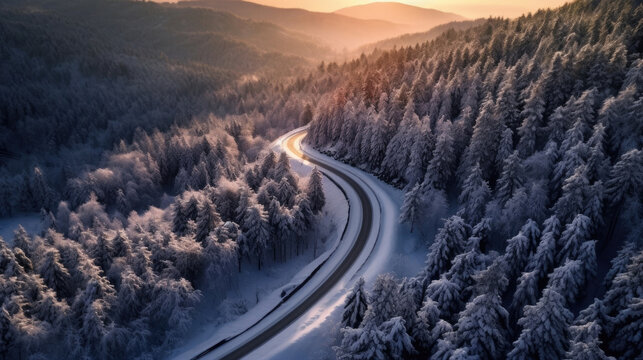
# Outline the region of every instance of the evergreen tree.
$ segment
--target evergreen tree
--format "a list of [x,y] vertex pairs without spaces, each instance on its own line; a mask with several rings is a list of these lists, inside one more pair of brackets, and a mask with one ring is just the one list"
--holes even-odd
[[626,242],[618,252],[616,257],[611,260],[611,266],[609,270],[605,276],[603,284],[606,289],[609,289],[612,285],[613,280],[615,279],[617,275],[626,271],[629,264],[634,253],[635,254],[637,246],[634,242]]
[[410,152],[409,161],[405,174],[405,179],[408,184],[414,184],[417,182],[421,182],[426,171],[435,145],[435,141],[432,134],[428,123],[430,120],[425,118],[419,128],[419,131],[414,135],[415,139]]
[[398,291],[398,286],[395,281],[394,277],[390,274],[384,274],[377,277],[370,295],[370,304],[363,321],[364,324],[371,322],[375,324],[375,326],[379,326],[384,322],[393,317],[397,312],[397,307],[399,298]]
[[345,299],[344,310],[342,318],[342,326],[345,327],[358,328],[360,325],[363,319],[368,306],[367,295],[364,289],[364,279],[360,278],[355,285],[352,290]]
[[579,166],[570,177],[566,178],[564,182],[562,195],[555,204],[553,208],[559,219],[566,222],[572,220],[575,215],[584,212],[586,205],[586,198],[589,193],[591,188],[586,175],[587,171],[587,166]]
[[249,250],[257,256],[258,269],[261,270],[262,258],[264,250],[267,248],[270,237],[270,231],[266,213],[261,206],[257,204],[253,204],[246,209],[246,213],[243,219],[242,227],[244,236],[248,243]]
[[513,343],[513,349],[509,352],[507,359],[512,360],[543,359],[563,359],[568,349],[569,335],[569,327],[574,316],[565,306],[565,298],[554,289],[548,287],[544,291],[542,296],[536,305],[526,305],[524,311],[524,316],[517,322],[522,328],[519,338]]
[[432,299],[427,297],[424,302],[422,307],[417,313],[417,320],[414,325],[410,330],[412,335],[414,348],[423,354],[431,353],[431,350],[434,346],[438,338],[434,337],[433,331],[440,320],[440,310],[437,303]]
[[570,331],[571,337],[570,348],[565,359],[570,360],[616,360],[612,357],[607,357],[600,347],[601,342],[599,338],[601,330],[600,326],[595,322],[591,322],[586,324],[571,326]]
[[518,155],[517,151],[514,151],[504,162],[503,170],[501,176],[498,181],[496,187],[496,196],[499,200],[501,205],[504,205],[513,195],[516,190],[524,186],[526,180],[525,179],[524,170],[522,165],[522,161]]
[[467,235],[467,230],[466,225],[463,219],[457,216],[452,216],[445,221],[444,225],[439,231],[429,249],[426,262],[424,276],[424,287],[428,286],[431,281],[437,279],[439,276],[450,268],[452,259],[464,248]]
[[364,327],[355,329],[348,327],[341,329],[342,337],[342,341],[340,346],[334,348],[338,359],[345,360],[383,360],[387,359],[386,350],[386,342],[385,335],[378,327],[375,323],[365,323]]
[[643,324],[643,298],[639,297],[632,297],[624,310],[619,313],[614,320],[613,327],[614,331],[608,344],[611,351],[620,358],[625,359],[633,359],[643,354],[643,345],[641,341],[641,336]]
[[177,197],[173,205],[173,224],[172,228],[175,233],[181,235],[185,232],[188,218],[187,217],[185,209],[183,202],[181,198],[177,196]]
[[504,257],[508,267],[508,275],[512,278],[520,274],[527,264],[527,262],[533,251],[531,240],[521,232],[507,241],[507,245]]
[[444,126],[443,130],[438,134],[435,147],[424,178],[423,186],[431,186],[437,189],[445,189],[453,173],[456,159],[454,155],[454,143],[450,122],[449,125]]
[[569,305],[573,304],[582,288],[584,284],[585,278],[583,274],[583,265],[580,260],[568,260],[563,265],[557,268],[550,274],[549,278],[548,287],[556,291],[560,294],[564,296],[568,306]]
[[501,84],[496,102],[496,114],[509,129],[516,130],[519,125],[519,119],[520,113],[518,107],[518,94],[516,90],[516,73],[515,68],[510,68],[505,74]]
[[573,260],[578,258],[581,245],[584,241],[589,240],[591,227],[591,220],[586,216],[582,214],[578,214],[571,223],[567,224],[559,240],[561,250],[558,254],[557,262],[562,263],[568,258]]
[[404,319],[398,316],[392,318],[381,325],[382,332],[384,333],[384,341],[386,348],[387,359],[405,359],[416,352],[412,344],[412,339],[407,333]]
[[221,223],[221,219],[219,215],[216,211],[216,206],[207,198],[200,204],[197,219],[196,240],[199,242],[204,242],[210,232],[214,230]]
[[44,255],[41,263],[39,266],[38,270],[46,285],[56,292],[60,297],[65,298],[72,295],[73,287],[72,280],[69,271],[61,264],[59,252],[55,249],[49,249]]
[[502,174],[505,164],[506,160],[514,153],[513,138],[513,132],[510,128],[506,128],[502,133],[495,161],[496,167],[496,173]]
[[481,359],[495,359],[500,358],[504,355],[504,351],[508,344],[509,335],[508,330],[508,313],[502,305],[501,294],[503,285],[507,280],[497,267],[491,267],[475,276],[477,296],[470,302],[460,314],[455,329],[455,346],[464,349],[469,354],[474,355]]
[[420,190],[420,185],[416,184],[413,188],[404,195],[404,201],[400,210],[400,218],[399,216],[400,223],[408,223],[411,227],[411,232],[413,232],[413,228],[415,224],[420,220],[421,216],[421,211],[423,203],[422,194]]
[[479,115],[476,121],[471,141],[464,155],[464,159],[461,165],[462,172],[465,172],[479,164],[480,169],[483,179],[489,179],[493,169],[497,151],[497,146],[503,131],[503,124],[493,113],[493,102],[490,95],[484,101]]
[[310,208],[314,214],[318,214],[324,206],[326,201],[322,183],[322,176],[320,171],[315,167],[311,173],[307,187],[306,192],[308,199],[310,203]]
[[518,131],[520,138],[517,147],[518,152],[524,159],[530,156],[534,153],[536,146],[536,140],[538,129],[542,124],[543,118],[543,114],[545,110],[545,101],[543,98],[543,89],[539,84],[535,84],[532,88],[529,98],[525,101],[525,107],[522,113],[524,119]]
[[526,271],[530,272],[535,271],[534,277],[535,275],[540,283],[552,269],[555,267],[557,246],[556,247],[557,238],[560,233],[560,223],[555,215],[553,215],[544,222],[544,230],[539,244],[534,255],[529,260]]
[[479,164],[476,164],[471,170],[469,175],[463,184],[462,190],[459,196],[459,200],[462,205],[462,207],[458,214],[458,215],[462,217],[469,223],[478,223],[484,216],[486,203],[490,195],[490,190],[487,182],[482,177],[482,173]]
[[461,290],[459,285],[447,279],[443,275],[440,279],[432,281],[427,288],[426,295],[437,303],[440,310],[440,317],[443,319],[449,320],[455,317],[461,308],[462,302],[460,294]]
[[539,295],[539,279],[538,274],[535,270],[530,272],[523,272],[518,281],[511,305],[512,315],[512,319],[518,319],[523,316],[522,312],[525,305],[533,305],[537,302]]

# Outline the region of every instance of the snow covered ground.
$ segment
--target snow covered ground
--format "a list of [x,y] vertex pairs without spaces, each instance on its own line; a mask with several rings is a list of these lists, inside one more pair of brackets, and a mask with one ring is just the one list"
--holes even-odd
[[0,219],[0,237],[11,247],[13,242],[14,232],[21,224],[29,234],[38,234],[41,230],[41,221],[39,213],[33,213],[31,214],[24,214],[8,218],[4,218]]

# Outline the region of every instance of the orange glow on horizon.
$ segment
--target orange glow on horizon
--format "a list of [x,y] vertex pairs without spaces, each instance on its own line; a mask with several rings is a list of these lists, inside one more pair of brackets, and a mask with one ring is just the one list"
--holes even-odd
[[[456,13],[463,16],[471,18],[494,16],[515,17],[528,12],[533,12],[543,8],[554,8],[563,5],[570,0],[541,0],[537,1],[513,0],[489,0],[485,1],[473,0],[399,0],[400,3],[443,11]],[[287,8],[301,8],[313,11],[328,12],[332,12],[346,7],[365,4],[373,2],[383,2],[376,0],[372,1],[366,0],[327,0],[323,1],[313,0],[251,0],[249,1],[271,6]]]

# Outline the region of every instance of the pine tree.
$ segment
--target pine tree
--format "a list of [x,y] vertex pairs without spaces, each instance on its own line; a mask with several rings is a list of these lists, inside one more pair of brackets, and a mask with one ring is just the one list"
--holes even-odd
[[626,242],[618,252],[616,257],[611,260],[611,266],[609,270],[605,276],[603,284],[606,289],[609,289],[612,285],[613,280],[615,279],[617,275],[626,271],[629,264],[634,253],[635,254],[637,246],[634,242]]
[[368,306],[367,295],[364,289],[364,279],[360,278],[355,285],[350,293],[346,297],[344,305],[344,310],[342,318],[342,326],[345,327],[358,328],[361,324]]
[[267,220],[267,216],[260,204],[253,204],[246,209],[246,213],[243,219],[242,227],[244,236],[248,243],[249,250],[257,256],[258,269],[261,270],[262,258],[264,250],[267,248],[270,235],[269,225]]
[[342,337],[342,341],[340,346],[334,348],[337,358],[341,360],[387,360],[385,334],[373,323],[365,323],[364,327],[355,329],[348,327],[341,329]]
[[209,234],[221,223],[221,219],[219,215],[216,211],[216,207],[210,200],[206,198],[200,204],[197,218],[196,241],[203,243]]
[[501,205],[504,205],[513,195],[516,190],[524,186],[525,182],[525,176],[521,158],[518,156],[518,152],[514,151],[504,162],[503,170],[501,176],[498,181],[496,187],[496,196],[499,200]]
[[421,216],[421,211],[423,203],[422,194],[420,190],[420,185],[416,184],[413,188],[404,195],[404,201],[400,210],[400,215],[399,219],[400,223],[405,223],[411,225],[411,232],[413,232],[413,228],[415,224],[420,220]]
[[586,205],[586,197],[590,191],[589,181],[586,174],[587,170],[587,166],[579,166],[570,177],[566,178],[564,182],[562,195],[555,204],[553,208],[558,218],[565,222],[572,220],[575,215],[584,212]]
[[556,261],[556,253],[557,249],[556,245],[557,239],[560,233],[560,223],[555,215],[553,215],[544,222],[544,230],[540,242],[534,255],[529,260],[526,271],[530,272],[535,271],[534,276],[538,278],[539,283],[544,279],[546,279],[546,275],[555,267]]
[[508,272],[509,277],[514,278],[523,271],[533,251],[531,240],[521,232],[507,241],[507,244],[504,256],[507,263],[509,274]]
[[412,344],[412,339],[407,333],[404,319],[398,316],[392,318],[381,325],[382,332],[384,333],[384,341],[386,348],[387,359],[405,359],[416,352]]
[[643,185],[643,151],[634,149],[621,156],[620,160],[613,166],[610,172],[609,178],[605,185],[606,198],[610,200],[610,204],[614,209],[608,235],[609,239],[614,230],[624,202],[629,197],[638,193]]
[[479,115],[476,121],[470,144],[465,153],[461,168],[465,172],[474,167],[478,163],[481,170],[482,178],[489,179],[493,169],[497,151],[497,146],[503,131],[503,124],[493,113],[493,101],[490,94],[484,101]]
[[484,216],[486,203],[490,195],[490,190],[487,182],[482,177],[482,172],[478,163],[471,170],[469,175],[463,184],[461,192],[459,196],[459,200],[462,205],[462,207],[458,214],[464,218],[469,223],[478,223]]
[[585,278],[583,274],[583,265],[580,260],[568,260],[563,265],[557,268],[550,274],[549,278],[548,287],[556,291],[560,294],[564,296],[568,306],[569,305],[573,304],[582,288],[584,284]]
[[450,122],[437,136],[436,144],[423,181],[423,186],[431,186],[437,189],[445,189],[453,173],[455,164],[454,147],[454,143]]
[[181,198],[177,196],[173,205],[173,224],[172,228],[174,232],[180,235],[184,234],[186,228],[187,220],[188,220],[183,202]]
[[540,359],[544,360],[557,359],[562,359],[568,349],[569,327],[573,319],[573,315],[565,306],[565,298],[552,288],[546,288],[536,305],[529,305],[525,307],[523,317],[517,321],[522,328],[519,338],[513,344],[513,348],[507,356],[507,360]]
[[314,214],[318,214],[321,210],[325,204],[325,196],[322,183],[322,176],[320,171],[315,167],[311,173],[309,181],[307,187],[306,192],[308,199],[310,203],[310,207]]
[[369,323],[370,322],[375,324],[375,326],[379,326],[384,322],[393,317],[397,312],[398,298],[399,300],[398,290],[398,286],[395,281],[394,277],[390,274],[384,274],[378,276],[375,282],[369,298],[369,307],[364,317],[363,324]]
[[113,257],[130,257],[132,250],[131,242],[127,235],[124,231],[118,231],[115,237],[111,241],[112,245]]
[[443,319],[449,320],[455,317],[461,308],[462,302],[460,293],[461,289],[459,285],[447,279],[443,275],[440,279],[432,281],[427,288],[426,295],[437,303],[440,310],[440,317]]
[[599,338],[601,327],[595,322],[590,322],[583,325],[570,326],[570,332],[572,339],[570,343],[570,348],[565,359],[572,360],[616,360],[612,357],[607,357],[600,347],[601,342]]
[[516,130],[519,125],[519,118],[520,114],[518,108],[518,94],[516,90],[516,73],[515,67],[509,69],[505,74],[501,84],[496,102],[496,114],[509,129]]
[[586,216],[582,214],[578,214],[571,223],[567,224],[559,240],[561,250],[558,254],[557,262],[562,263],[568,258],[573,260],[578,258],[581,245],[584,241],[589,240],[591,227],[591,220]]
[[608,344],[611,351],[620,358],[625,359],[633,359],[639,357],[643,352],[643,344],[641,340],[641,336],[643,328],[643,298],[639,297],[632,297],[624,310],[617,315],[613,324],[614,332]]
[[512,315],[512,319],[517,319],[523,316],[522,312],[525,305],[533,305],[537,302],[539,295],[539,279],[538,274],[535,270],[530,272],[523,272],[518,281],[511,305]]
[[433,331],[440,320],[440,311],[436,302],[430,298],[427,297],[424,302],[422,308],[417,313],[417,320],[414,325],[410,330],[412,335],[414,348],[418,350],[422,354],[429,354],[436,343],[437,339],[433,334]]
[[428,118],[425,118],[420,126],[419,130],[415,135],[414,133],[415,140],[410,151],[409,162],[405,172],[405,179],[408,184],[414,184],[417,182],[421,182],[426,171],[435,145],[435,141],[431,132],[428,122],[429,122]]
[[467,230],[466,225],[463,219],[457,216],[452,216],[445,221],[444,225],[439,231],[429,249],[426,262],[424,276],[424,288],[433,280],[437,279],[439,276],[450,268],[452,259],[461,252],[465,245],[465,241],[467,237]]
[[467,251],[457,255],[454,259],[451,267],[446,274],[446,278],[459,286],[461,290],[461,297],[465,302],[470,298],[472,291],[471,287],[474,283],[474,274],[484,269],[485,265],[484,255],[481,253],[479,245],[479,238],[469,238],[468,242]]
[[505,164],[506,160],[514,153],[513,138],[513,132],[510,128],[506,128],[502,133],[495,161],[496,172],[499,174],[502,174]]
[[643,298],[643,289],[640,285],[643,281],[643,250],[639,250],[632,257],[626,271],[618,274],[612,282],[611,286],[605,294],[603,301],[605,308],[603,311],[606,315],[615,316],[626,308],[632,302],[634,298]]
[[481,359],[495,359],[503,357],[505,349],[509,343],[508,322],[508,313],[502,305],[501,292],[507,280],[497,267],[490,267],[475,276],[477,296],[467,304],[464,310],[460,313],[458,321],[455,327],[455,346],[464,349],[469,354],[474,355]]
[[524,119],[518,131],[520,138],[517,147],[518,152],[524,159],[530,156],[534,153],[536,146],[536,139],[538,128],[542,125],[543,115],[545,108],[545,101],[543,98],[543,88],[537,83],[532,89],[529,97],[525,103],[525,107],[522,113]]

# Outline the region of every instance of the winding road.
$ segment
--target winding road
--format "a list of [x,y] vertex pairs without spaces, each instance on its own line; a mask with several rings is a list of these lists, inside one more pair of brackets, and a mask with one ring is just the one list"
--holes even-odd
[[[330,179],[338,185],[332,178],[334,177],[342,179],[358,196],[359,204],[349,204],[353,206],[361,206],[363,215],[361,219],[350,219],[354,221],[361,221],[360,227],[353,245],[331,274],[304,299],[295,305],[293,309],[271,324],[257,335],[246,341],[235,345],[233,349],[229,350],[224,354],[214,354],[222,345],[230,343],[241,334],[236,335],[212,346],[198,354],[192,359],[199,359],[214,356],[221,359],[239,359],[256,349],[292,324],[310,309],[330,291],[351,269],[365,249],[372,232],[377,231],[377,227],[373,225],[373,205],[364,186],[354,179],[351,175],[329,165],[321,159],[313,158],[311,154],[305,154],[299,145],[307,132],[305,128],[291,133],[283,142],[291,154],[304,161],[315,165]],[[252,326],[257,326],[260,321]],[[342,239],[349,241],[353,239]]]

